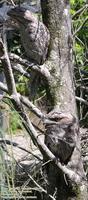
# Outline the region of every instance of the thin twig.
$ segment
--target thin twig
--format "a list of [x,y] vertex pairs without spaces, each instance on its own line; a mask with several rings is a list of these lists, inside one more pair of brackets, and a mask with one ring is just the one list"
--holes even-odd
[[85,45],[81,39],[79,37],[75,36],[76,40],[77,39],[84,47]]
[[[48,194],[46,190],[36,182],[32,176],[26,171],[28,170],[25,170],[25,171],[30,179],[31,179],[34,184],[38,187],[40,191],[45,193],[46,194],[53,200],[55,200],[55,199],[52,195]],[[22,168],[23,168],[21,165],[19,166]]]
[[84,10],[88,8],[88,4],[85,5],[85,6],[80,9],[73,15],[72,14],[72,19],[73,19],[78,15],[81,13],[83,12],[81,11],[86,11]]
[[73,33],[73,37],[81,30],[84,25],[88,20],[88,17],[87,17],[78,29]]
[[35,114],[40,118],[43,119],[44,118],[44,114],[30,101],[25,97],[19,94],[20,101],[26,106]]
[[79,84],[76,84],[76,87],[78,88],[81,87],[79,88],[88,92],[88,87],[87,86],[83,86]]
[[84,78],[76,80],[76,82],[88,81],[88,78]]
[[[20,100],[27,108],[29,108],[34,114],[36,114],[39,118],[43,119],[44,118],[44,114],[35,105],[25,97],[21,95],[18,93],[18,96],[19,96]],[[8,93],[8,89],[7,88],[7,86],[4,83],[0,82],[0,89],[2,89],[5,92]],[[5,98],[13,99],[9,96]],[[4,96],[5,97],[5,96]]]
[[10,0],[13,6],[17,6],[16,5],[13,0]]
[[84,100],[83,98],[79,97],[76,96],[76,100],[82,103],[83,103],[88,106],[88,101]]
[[0,139],[0,143],[3,143],[9,145],[13,145],[11,146],[16,147],[32,155],[39,160],[42,161],[42,160],[39,156],[35,155],[32,151],[27,150],[19,145],[18,143],[10,141],[11,140],[4,139]]

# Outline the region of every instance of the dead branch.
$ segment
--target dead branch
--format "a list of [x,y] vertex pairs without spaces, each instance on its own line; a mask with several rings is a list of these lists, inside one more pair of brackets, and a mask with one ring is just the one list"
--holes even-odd
[[47,69],[47,65],[45,63],[42,65],[35,65],[34,63],[30,63],[28,60],[24,59],[23,59],[19,56],[15,54],[11,53],[12,54],[9,54],[10,59],[13,61],[19,62],[20,64],[26,67],[27,67],[27,69],[33,70],[39,73],[47,79],[50,79],[51,76],[49,70]]
[[11,61],[20,63],[20,64],[25,66],[26,67],[31,69],[31,67],[35,64],[30,62],[26,59],[24,59],[19,56],[18,55],[13,53],[9,53],[9,57]]
[[23,76],[24,76],[29,79],[30,78],[30,74],[25,70],[23,68],[21,64],[16,64],[18,65],[12,65],[12,68],[18,72]]
[[20,101],[27,107],[35,114],[40,118],[43,119],[44,118],[44,114],[30,101],[25,97],[19,94]]

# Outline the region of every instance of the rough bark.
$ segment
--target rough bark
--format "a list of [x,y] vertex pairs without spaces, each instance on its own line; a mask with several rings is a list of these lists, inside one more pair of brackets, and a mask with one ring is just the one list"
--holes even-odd
[[[69,12],[70,8],[69,1],[65,0],[64,1],[58,0],[52,1],[54,0],[41,0],[42,11],[43,15],[43,20],[45,24],[48,28],[50,32],[50,38],[51,36],[49,51],[48,59],[46,63],[50,72],[52,77],[48,82],[49,94],[51,94],[52,99],[51,97],[50,99],[48,94],[47,94],[50,104],[49,108],[55,113],[67,113],[67,117],[69,113],[76,118],[75,127],[73,124],[73,128],[75,135],[75,146],[71,156],[66,164],[72,169],[82,176],[83,177],[83,181],[81,185],[76,185],[76,186],[68,180],[66,176],[53,165],[52,164],[48,164],[46,168],[46,170],[48,178],[48,192],[56,196],[56,199],[67,200],[67,199],[72,200],[74,199],[79,200],[77,199],[86,200],[87,198],[86,191],[86,187],[84,183],[85,176],[83,168],[82,160],[81,159],[80,138],[78,126],[77,112],[76,107],[74,88],[73,74],[74,70],[73,71],[72,56],[72,43],[71,24],[71,20]],[[60,129],[60,125],[58,130],[57,131],[57,126],[53,128],[49,125],[46,130],[45,142],[50,149],[53,153],[57,154],[58,148],[54,152],[55,141],[57,141],[57,137],[59,137]],[[63,152],[67,151],[67,150],[63,144],[62,146],[62,150]],[[68,135],[68,130],[66,133],[65,131],[65,136]],[[53,119],[56,123],[57,119],[57,118]],[[73,134],[72,130],[70,130],[71,134]],[[51,111],[49,118],[53,117],[50,117],[52,112]],[[70,134],[70,139],[72,139],[71,135]],[[65,164],[64,160],[62,164]],[[53,136],[53,141],[52,138],[52,134]],[[48,199],[48,197],[45,198]],[[63,127],[62,128],[64,131]]]
[[51,41],[50,44],[49,63],[49,71],[50,69],[52,75],[52,79],[50,84],[51,88],[50,88],[55,102],[54,104],[55,106],[59,104],[59,107],[64,110],[66,111],[70,111],[72,113],[76,115],[76,110],[74,94],[73,75],[72,56],[72,39],[70,18],[69,11],[69,3],[66,1],[41,1],[42,3],[42,8],[43,14],[45,10],[45,14],[46,18],[44,17],[45,20],[44,21],[48,27],[48,28],[50,32]]

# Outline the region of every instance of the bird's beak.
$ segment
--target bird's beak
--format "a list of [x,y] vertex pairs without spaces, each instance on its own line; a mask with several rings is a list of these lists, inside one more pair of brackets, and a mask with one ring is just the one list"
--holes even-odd
[[35,18],[30,11],[23,7],[16,7],[14,8],[10,10],[9,10],[7,14],[12,18],[18,22],[23,23],[23,21],[25,25],[26,22],[30,22],[30,23],[36,20],[35,19]]
[[25,13],[26,9],[21,7],[16,7],[12,9],[10,9],[7,13],[8,15],[13,18],[16,19],[21,18],[19,17],[23,18]]

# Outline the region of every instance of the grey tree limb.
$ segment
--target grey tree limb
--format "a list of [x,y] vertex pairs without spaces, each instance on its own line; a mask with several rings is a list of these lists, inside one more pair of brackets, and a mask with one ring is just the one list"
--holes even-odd
[[13,61],[15,61],[26,67],[28,69],[33,70],[39,73],[45,77],[45,78],[50,79],[51,76],[49,71],[47,67],[47,64],[44,63],[43,65],[35,65],[34,63],[30,63],[28,60],[24,59],[23,59],[19,56],[15,54],[11,53],[12,54],[9,54],[10,59]]

